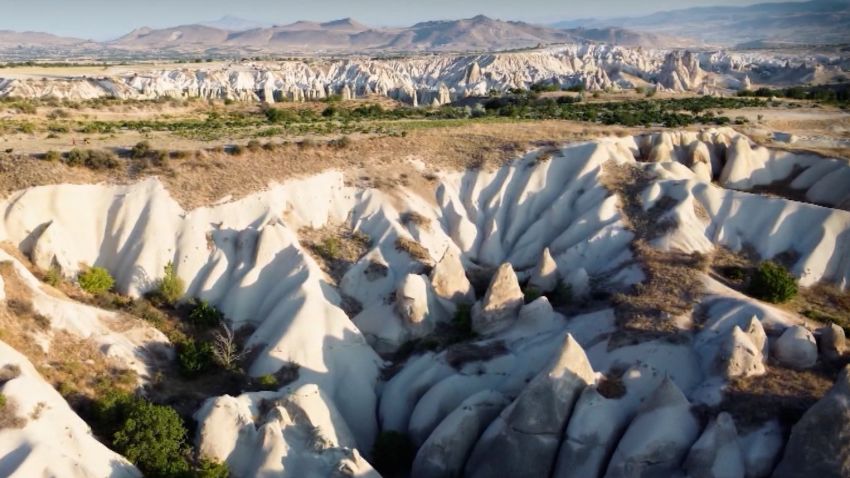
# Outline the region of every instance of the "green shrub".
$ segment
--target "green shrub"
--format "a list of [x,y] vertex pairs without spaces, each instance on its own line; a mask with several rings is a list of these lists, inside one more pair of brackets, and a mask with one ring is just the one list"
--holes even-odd
[[185,457],[186,448],[185,441],[186,430],[180,417],[174,409],[164,406],[156,405],[141,399],[131,400],[127,410],[126,418],[113,436],[113,445],[115,449],[133,463],[146,475],[168,477],[179,476],[189,471],[189,465]]
[[44,282],[51,286],[56,287],[60,285],[63,279],[61,272],[58,267],[53,266],[44,274]]
[[119,166],[119,162],[113,153],[108,151],[94,150],[89,150],[84,162],[85,167],[96,170],[109,169],[113,169]]
[[226,464],[216,462],[205,458],[201,458],[191,474],[191,478],[227,478],[231,475]]
[[5,408],[7,401],[6,397],[1,392],[0,395],[0,410],[2,410]]
[[415,450],[411,441],[407,435],[396,431],[382,431],[376,440],[372,452],[372,463],[377,471],[385,476],[389,476],[400,475],[409,472],[415,455]]
[[44,154],[43,159],[44,160],[50,162],[57,162],[61,160],[61,154],[58,152],[54,150],[49,150]]
[[187,378],[194,378],[211,369],[214,363],[213,351],[211,345],[206,342],[197,342],[192,340],[188,340],[178,345],[177,357],[180,373]]
[[523,292],[524,296],[525,303],[530,303],[539,298],[543,295],[540,290],[532,286],[527,286]]
[[78,283],[82,289],[94,295],[99,295],[110,291],[114,285],[114,280],[109,271],[104,268],[98,267],[92,267],[80,274],[78,278]]
[[267,374],[257,378],[256,382],[259,387],[264,390],[277,390],[279,383],[278,379],[273,375]]
[[468,304],[458,304],[455,314],[452,321],[452,326],[457,336],[455,341],[464,341],[475,337],[476,335],[472,327],[471,310],[471,306]]
[[196,302],[192,310],[189,315],[189,319],[193,324],[206,327],[214,327],[219,325],[224,319],[223,313],[214,306],[205,301],[201,300]]
[[570,284],[564,283],[559,281],[559,282],[554,291],[548,294],[547,296],[553,306],[567,306],[572,302],[573,298],[572,288]]
[[774,303],[780,303],[788,301],[796,295],[798,291],[796,280],[784,267],[774,262],[766,261],[759,265],[750,282],[749,291],[752,296],[762,300]]
[[167,168],[170,164],[170,156],[168,152],[162,151],[157,151],[153,153],[152,164],[157,167],[163,168]]
[[131,150],[130,154],[132,158],[136,159],[140,159],[148,156],[151,152],[151,144],[147,141],[141,141],[134,146]]
[[183,280],[178,276],[174,267],[173,262],[168,262],[164,268],[164,277],[159,280],[157,284],[157,296],[165,303],[173,306],[183,295],[185,291],[185,286]]
[[80,166],[84,165],[88,155],[85,151],[78,148],[74,148],[66,154],[66,163],[70,166]]
[[259,151],[262,147],[261,143],[257,140],[256,139],[252,139],[247,143],[246,147],[249,151],[254,152],[255,152]]

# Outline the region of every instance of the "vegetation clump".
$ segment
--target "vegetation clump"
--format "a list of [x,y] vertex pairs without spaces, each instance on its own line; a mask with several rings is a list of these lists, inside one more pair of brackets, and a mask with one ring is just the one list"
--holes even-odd
[[156,290],[152,295],[152,299],[171,306],[174,306],[185,293],[185,286],[184,282],[177,274],[173,262],[168,262],[164,267],[164,276],[157,281]]
[[226,478],[229,474],[226,466],[203,458],[195,462],[191,459],[191,450],[187,443],[187,430],[183,421],[173,407],[154,404],[142,398],[128,393],[113,390],[107,392],[93,404],[93,428],[106,444],[129,460],[147,476],[166,478]]
[[189,339],[178,345],[177,357],[180,374],[189,379],[195,378],[212,369],[215,363],[213,347],[207,342],[200,342]]
[[749,292],[753,297],[773,303],[781,303],[786,302],[791,299],[797,294],[798,290],[796,279],[790,274],[786,268],[772,261],[766,261],[761,263],[751,279],[749,287]]
[[83,290],[94,295],[100,295],[108,292],[114,287],[114,280],[109,271],[101,267],[92,267],[78,275],[78,283]]
[[415,449],[409,437],[405,434],[394,431],[383,431],[377,438],[373,447],[372,452],[373,464],[376,470],[384,476],[400,476],[409,471],[415,456]]
[[214,327],[220,324],[224,319],[224,315],[219,309],[205,301],[201,300],[194,303],[194,305],[188,317],[190,322],[196,325],[204,327]]
[[114,169],[119,166],[119,162],[112,152],[99,150],[86,150],[75,148],[67,153],[65,162],[68,166],[77,167],[86,167],[93,170]]

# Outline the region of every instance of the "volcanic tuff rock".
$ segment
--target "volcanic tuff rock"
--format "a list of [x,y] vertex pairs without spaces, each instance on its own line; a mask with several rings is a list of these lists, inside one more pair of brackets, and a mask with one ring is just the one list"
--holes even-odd
[[[694,169],[709,163],[713,181],[731,159],[726,146],[743,137],[729,128],[604,138],[568,145],[549,161],[538,161],[539,150],[492,169],[439,173],[434,202],[346,185],[344,173],[333,171],[276,185],[238,200],[185,212],[156,178],[129,185],[49,185],[18,192],[0,203],[0,239],[50,260],[102,265],[114,275],[118,291],[138,297],[148,291],[170,261],[187,284],[187,297],[199,297],[220,308],[234,327],[251,325],[246,347],[255,349],[247,369],[252,376],[273,374],[288,364],[299,365],[298,380],[277,390],[211,398],[197,414],[199,448],[212,458],[227,462],[234,476],[325,476],[339,469],[368,476],[374,472],[364,459],[380,431],[405,432],[422,451],[417,469],[442,473],[437,459],[453,470],[490,459],[506,470],[530,462],[530,470],[544,476],[572,466],[576,476],[631,476],[632,471],[659,475],[700,474],[722,462],[740,470],[731,424],[720,417],[705,431],[689,409],[722,398],[728,380],[716,371],[717,358],[746,353],[745,372],[762,366],[768,338],[787,329],[793,346],[800,316],[735,292],[709,276],[699,276],[704,294],[697,299],[694,316],[704,320],[695,332],[675,341],[652,339],[617,343],[622,333],[616,311],[597,300],[594,309],[563,316],[569,309],[554,309],[545,296],[525,305],[517,282],[539,268],[546,249],[569,285],[581,270],[586,292],[629,289],[646,278],[633,253],[634,232],[627,227],[619,195],[605,186],[614,168],[639,168],[650,177],[640,197],[647,210],[657,206],[671,225],[649,244],[660,252],[709,253],[722,246],[736,251],[746,247],[766,260],[793,249],[788,268],[804,286],[824,281],[846,290],[849,283],[850,211],[716,187]],[[431,321],[430,290],[441,307],[452,297],[473,297],[463,270],[491,273],[501,266],[506,292],[483,302],[510,304],[511,317],[491,333],[411,356],[383,381],[376,339],[411,339],[410,325]],[[106,327],[113,314],[51,295],[14,255],[0,251],[7,293],[15,292],[11,268],[32,296],[34,310],[48,318],[48,330],[69,330],[132,358],[148,348],[123,327],[119,333]],[[792,473],[824,466],[822,476],[841,475],[845,454],[846,377],[812,419],[803,418],[785,460]],[[850,170],[845,162],[758,147],[751,143],[736,153],[760,158],[741,162],[753,178],[792,178],[812,197],[847,197],[849,185],[831,180]],[[300,229],[343,225],[374,239],[335,288],[297,235]],[[768,476],[786,441],[780,424],[771,421],[737,436],[748,477]],[[421,263],[396,247],[399,237],[413,237],[444,268],[426,281]],[[433,219],[428,230],[405,224],[402,210]],[[4,431],[0,433],[0,455],[16,451],[21,441]],[[343,294],[362,303],[364,311],[351,319],[342,308]],[[706,145],[700,161],[691,160],[695,142]],[[827,434],[806,450],[805,442],[817,432]],[[53,433],[32,440],[39,445],[58,439]],[[816,345],[804,334],[805,359]],[[655,149],[655,162],[642,162]],[[64,234],[44,235],[55,227]]]
[[790,367],[798,369],[805,369],[814,366],[818,357],[818,352],[816,340],[810,331],[804,327],[798,325],[786,329],[780,337],[775,341],[774,352],[777,359],[784,364]]
[[547,247],[543,252],[536,268],[535,268],[529,281],[529,285],[535,288],[542,293],[547,293],[553,291],[556,287],[559,280],[556,261],[552,258],[550,250]]
[[589,90],[626,89],[642,86],[673,91],[693,91],[710,92],[741,89],[743,78],[758,71],[759,84],[815,81],[850,70],[850,59],[825,55],[809,56],[802,54],[714,52],[698,53],[589,44],[572,44],[563,46],[523,52],[452,56],[448,54],[400,59],[350,59],[216,64],[165,70],[137,67],[131,73],[123,69],[108,70],[100,77],[35,78],[13,74],[0,80],[0,97],[47,98],[77,100],[104,97],[147,99],[163,97],[196,97],[245,101],[316,100],[336,95],[346,98],[360,98],[371,95],[386,96],[411,105],[440,105],[470,97],[485,97],[493,90],[505,92],[513,88],[529,88],[538,82],[552,82],[563,87],[582,86]]
[[495,476],[530,477],[546,476],[554,463],[561,438],[561,434],[579,395],[586,386],[594,381],[594,373],[584,351],[571,335],[568,335],[554,363],[533,379],[524,390],[485,431],[472,453],[466,467],[466,476],[483,478]]
[[509,326],[516,320],[518,312],[524,301],[524,295],[521,289],[515,273],[512,267],[508,262],[498,268],[491,281],[483,300],[475,304],[472,313],[472,327],[478,334],[484,334],[496,332]]
[[798,423],[793,428],[784,455],[773,476],[776,478],[809,477],[836,478],[850,476],[850,367],[846,367],[841,373],[830,392],[805,413]]
[[818,342],[820,353],[829,360],[834,360],[840,358],[846,351],[846,339],[844,329],[836,324],[830,324],[820,329]]
[[419,450],[412,466],[411,477],[416,478],[450,478],[460,475],[471,451],[481,434],[509,402],[500,392],[485,390],[468,398],[458,408],[445,418],[422,445]]
[[63,398],[36,370],[29,360],[4,342],[0,342],[0,391],[5,398],[2,420],[5,425],[9,423],[9,415],[16,414],[21,423],[19,427],[0,428],[0,476],[12,478],[28,478],[38,476],[109,476],[115,478],[137,478],[143,475],[124,458],[107,448],[93,436],[89,427],[71,408]]

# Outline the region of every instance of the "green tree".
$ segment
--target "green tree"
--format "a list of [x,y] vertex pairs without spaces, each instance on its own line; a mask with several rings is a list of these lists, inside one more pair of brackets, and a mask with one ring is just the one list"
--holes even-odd
[[126,418],[123,423],[113,436],[113,444],[116,450],[137,466],[146,476],[161,477],[172,477],[189,472],[189,465],[185,457],[186,450],[185,439],[186,430],[181,419],[173,408],[153,404],[144,400],[139,399],[133,401],[129,408]]

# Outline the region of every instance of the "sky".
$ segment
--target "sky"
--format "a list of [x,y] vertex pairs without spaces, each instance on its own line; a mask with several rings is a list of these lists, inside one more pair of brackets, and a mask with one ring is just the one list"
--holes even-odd
[[0,0],[0,30],[37,31],[97,40],[112,39],[140,26],[159,28],[215,20],[227,15],[276,24],[284,24],[299,20],[325,21],[349,17],[373,26],[406,26],[420,21],[465,18],[481,14],[505,20],[520,20],[546,24],[568,19],[627,16],[652,13],[658,11],[706,5],[744,5],[758,2],[743,0],[459,0],[167,0]]

